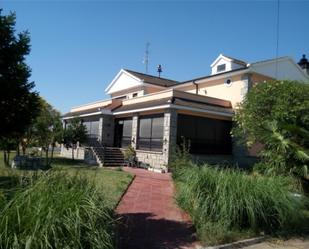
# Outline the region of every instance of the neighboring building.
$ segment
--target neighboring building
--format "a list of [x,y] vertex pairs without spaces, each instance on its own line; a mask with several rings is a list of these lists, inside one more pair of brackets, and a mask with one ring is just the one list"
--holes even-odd
[[[73,108],[63,116],[64,123],[77,116],[81,118],[86,126],[89,136],[89,142],[87,146],[76,151],[77,157],[109,166],[121,164],[121,158],[120,149],[131,145],[136,149],[138,161],[155,168],[164,168],[169,164],[173,148],[182,143],[182,137],[190,141],[190,149],[193,156],[198,159],[213,162],[225,160],[236,162],[240,165],[245,165],[251,153],[236,146],[233,142],[230,135],[234,110],[254,84],[273,79],[288,79],[302,81],[309,81],[307,73],[308,61],[303,57],[302,64],[298,65],[289,57],[267,60],[249,64],[245,62],[221,54],[211,65],[211,75],[181,82],[149,75],[122,68],[105,90],[112,98],[95,102]],[[72,156],[69,150],[62,148],[62,155]]]

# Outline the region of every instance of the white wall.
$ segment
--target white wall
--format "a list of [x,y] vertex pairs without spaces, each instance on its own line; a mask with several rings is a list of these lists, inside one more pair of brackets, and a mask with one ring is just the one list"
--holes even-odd
[[142,82],[138,80],[123,72],[122,72],[111,87],[107,92],[107,94],[112,94],[112,93],[124,91],[126,89],[135,87],[143,85],[142,84]]
[[299,69],[297,65],[290,61],[291,60],[287,58],[285,59],[278,60],[278,64],[277,75],[276,72],[276,62],[277,61],[273,60],[269,62],[259,63],[253,63],[250,67],[250,69],[254,72],[265,75],[270,77],[279,79],[280,80],[293,80],[304,81],[308,81],[301,70]]

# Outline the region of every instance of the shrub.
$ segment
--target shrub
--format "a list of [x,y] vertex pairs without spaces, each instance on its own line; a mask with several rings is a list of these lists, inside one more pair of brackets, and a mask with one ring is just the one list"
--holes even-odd
[[66,176],[63,171],[58,171],[44,174],[33,181],[30,180],[28,186],[23,189],[19,189],[14,195],[2,208],[0,212],[0,248],[7,249],[29,248],[33,249],[54,248],[92,248],[113,248],[113,227],[114,223],[111,210],[106,207],[104,198],[96,191],[95,185],[85,178],[79,175],[71,176]]
[[264,144],[260,155],[262,160],[260,164],[257,168],[261,170],[265,173],[284,174],[288,174],[292,173],[302,177],[307,175],[307,167],[309,160],[309,84],[293,81],[273,81],[265,83],[260,83],[253,87],[246,96],[244,101],[237,110],[234,120],[236,124],[231,133],[248,146],[258,143]]
[[190,213],[200,238],[208,243],[217,243],[228,242],[240,236],[241,237],[251,233],[256,234],[260,232],[273,233],[280,231],[293,224],[297,224],[301,215],[299,211],[303,204],[301,200],[290,193],[290,183],[288,178],[280,177],[269,177],[258,175],[249,175],[239,170],[233,169],[224,169],[216,168],[205,165],[201,167],[196,166],[181,168],[177,170],[176,178],[177,194],[176,198],[180,206]]

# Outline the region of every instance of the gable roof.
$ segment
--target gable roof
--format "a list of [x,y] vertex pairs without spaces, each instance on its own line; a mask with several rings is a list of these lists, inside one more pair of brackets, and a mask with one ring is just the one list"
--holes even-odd
[[228,56],[226,56],[222,54],[220,54],[214,61],[210,66],[211,67],[213,67],[220,59],[224,59],[228,61],[233,62],[237,64],[241,65],[245,67],[247,66],[247,62],[241,60]]
[[166,87],[180,83],[177,81],[160,77],[147,74],[142,73],[127,69],[124,69],[124,70],[147,83],[159,86]]

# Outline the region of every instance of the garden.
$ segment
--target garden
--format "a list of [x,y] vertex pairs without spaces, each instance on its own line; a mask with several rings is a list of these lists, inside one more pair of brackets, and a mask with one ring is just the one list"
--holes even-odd
[[50,170],[44,171],[26,171],[0,166],[0,248],[107,248],[117,248],[117,234],[119,221],[114,212],[115,207],[132,179],[132,175],[120,170],[113,170],[92,168],[80,161],[60,158],[56,157]]
[[205,244],[209,245],[226,243],[248,238],[264,235],[288,237],[293,236],[309,236],[309,194],[308,189],[309,177],[308,173],[309,151],[309,85],[300,82],[282,81],[272,81],[274,82],[261,83],[253,87],[237,110],[234,119],[233,137],[240,145],[248,148],[257,143],[264,145],[258,154],[259,161],[251,167],[246,169],[240,168],[236,165],[214,165],[200,164],[192,161],[189,153],[190,141],[184,141],[183,146],[177,149],[171,167],[177,191],[176,200],[180,207],[189,213],[196,228],[199,239]]

